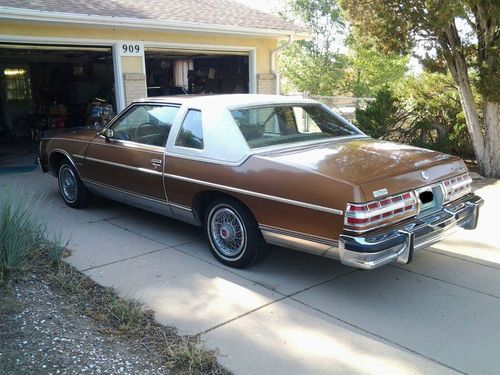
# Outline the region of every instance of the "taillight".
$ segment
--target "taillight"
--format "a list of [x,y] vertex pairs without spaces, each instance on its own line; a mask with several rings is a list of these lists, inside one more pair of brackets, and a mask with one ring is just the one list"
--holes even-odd
[[472,179],[468,173],[462,175],[443,181],[442,183],[444,187],[446,194],[445,200],[448,201],[456,199],[462,196],[471,192]]
[[413,192],[407,192],[401,194],[373,201],[360,204],[356,203],[348,203],[347,205],[344,222],[347,227],[361,228],[368,227],[379,222],[387,219],[406,216],[417,213],[417,200]]

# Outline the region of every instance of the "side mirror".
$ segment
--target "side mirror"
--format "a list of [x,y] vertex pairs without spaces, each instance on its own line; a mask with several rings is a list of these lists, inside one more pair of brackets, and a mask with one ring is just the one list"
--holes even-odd
[[109,128],[105,129],[101,132],[99,134],[105,137],[106,142],[108,142],[110,141],[108,140],[114,136],[114,131],[112,129]]

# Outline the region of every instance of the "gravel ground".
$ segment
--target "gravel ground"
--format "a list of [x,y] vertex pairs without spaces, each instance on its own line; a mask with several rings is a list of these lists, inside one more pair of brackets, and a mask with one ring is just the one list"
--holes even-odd
[[108,332],[92,319],[84,315],[64,296],[52,290],[45,280],[33,275],[20,280],[12,286],[12,290],[7,293],[0,288],[0,375],[34,374],[38,375],[49,374],[163,374],[170,373],[165,365],[161,363],[157,355],[153,354],[137,342],[130,342],[125,338],[116,336]]

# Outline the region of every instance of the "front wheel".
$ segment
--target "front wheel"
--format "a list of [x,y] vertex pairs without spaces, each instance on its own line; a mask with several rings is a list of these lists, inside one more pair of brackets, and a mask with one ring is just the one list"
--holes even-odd
[[90,193],[83,184],[76,171],[69,163],[62,163],[59,169],[58,178],[59,189],[64,200],[67,205],[74,208],[82,208],[88,204],[90,197]]
[[265,242],[254,218],[247,208],[237,201],[229,198],[220,198],[212,202],[207,209],[204,222],[205,233],[212,253],[220,262],[226,265],[237,268],[243,268],[257,262],[265,253],[267,246]]

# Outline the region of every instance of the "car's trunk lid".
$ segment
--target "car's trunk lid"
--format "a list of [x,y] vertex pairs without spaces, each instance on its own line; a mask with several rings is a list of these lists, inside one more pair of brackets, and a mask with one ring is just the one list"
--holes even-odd
[[375,199],[373,192],[386,189],[388,194],[393,194],[431,184],[453,175],[466,171],[464,164],[459,158],[441,153],[416,147],[368,138],[351,140],[336,141],[309,146],[263,153],[261,156],[289,165],[293,165],[330,178],[352,182],[360,186],[364,193],[367,200]]

